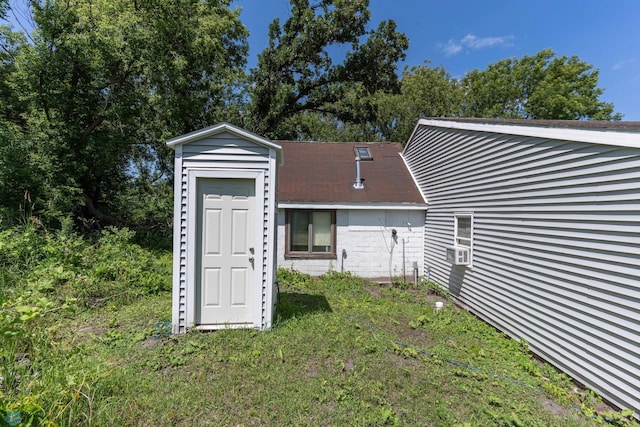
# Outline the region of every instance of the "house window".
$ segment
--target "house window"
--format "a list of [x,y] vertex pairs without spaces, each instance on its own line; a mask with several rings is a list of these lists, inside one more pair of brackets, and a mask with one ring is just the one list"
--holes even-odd
[[335,211],[325,210],[286,210],[286,257],[291,258],[336,258],[335,241]]
[[472,247],[472,214],[455,214],[455,245],[470,248]]
[[454,246],[447,248],[446,253],[448,261],[454,265],[465,266],[472,266],[473,235],[473,215],[469,213],[460,213],[458,214],[454,214]]

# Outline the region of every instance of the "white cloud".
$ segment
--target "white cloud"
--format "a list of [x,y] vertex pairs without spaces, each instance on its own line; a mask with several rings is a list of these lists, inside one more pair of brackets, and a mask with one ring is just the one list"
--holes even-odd
[[634,59],[630,59],[628,60],[624,60],[617,63],[611,68],[614,70],[619,70],[628,65],[635,63],[637,61]]
[[489,37],[479,37],[472,34],[468,34],[458,41],[451,39],[445,44],[440,46],[447,57],[457,54],[466,48],[469,49],[482,49],[490,47],[503,46],[509,46],[514,37],[510,35],[509,36]]
[[459,44],[457,43],[452,40],[449,40],[443,47],[446,56],[451,56],[456,54],[462,50],[464,48]]

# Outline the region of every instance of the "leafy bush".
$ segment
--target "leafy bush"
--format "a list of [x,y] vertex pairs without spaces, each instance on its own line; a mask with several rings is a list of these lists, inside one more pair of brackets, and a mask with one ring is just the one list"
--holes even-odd
[[313,280],[310,275],[298,271],[293,269],[278,268],[277,273],[277,281],[282,284],[285,284],[294,288],[306,288]]
[[85,367],[73,359],[83,360],[82,346],[77,346],[74,352],[61,355],[55,348],[56,344],[51,334],[70,317],[80,312],[107,305],[120,307],[142,296],[169,291],[171,286],[171,252],[145,250],[133,243],[134,233],[127,229],[108,228],[92,241],[77,234],[63,222],[63,229],[51,233],[30,223],[23,227],[0,231],[0,369],[0,423],[16,423],[13,425],[36,425],[45,420],[75,425],[91,422],[78,414],[91,414],[92,390],[100,376],[95,367]]
[[343,273],[331,270],[321,276],[320,277],[325,286],[328,286],[335,290],[343,290],[345,291],[353,289],[358,290],[362,288],[363,284],[363,279],[356,276],[349,272],[343,272]]
[[127,229],[107,228],[95,244],[86,248],[84,268],[85,274],[70,283],[73,295],[83,301],[85,305],[96,306],[108,301],[118,301],[123,303],[142,295],[155,294],[161,291],[167,291],[171,289],[171,274],[167,267],[170,263],[170,254],[163,252],[152,252],[132,243],[135,234]]

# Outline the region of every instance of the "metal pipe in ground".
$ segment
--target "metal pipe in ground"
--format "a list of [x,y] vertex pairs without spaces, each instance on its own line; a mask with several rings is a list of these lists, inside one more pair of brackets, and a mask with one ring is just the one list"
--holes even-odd
[[406,271],[405,252],[405,240],[403,237],[402,242],[402,263],[403,279],[403,283],[406,283]]

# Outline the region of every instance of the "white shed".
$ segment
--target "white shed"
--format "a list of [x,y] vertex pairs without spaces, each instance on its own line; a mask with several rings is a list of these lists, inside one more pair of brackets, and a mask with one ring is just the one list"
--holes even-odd
[[265,329],[271,327],[275,300],[276,197],[277,167],[282,158],[280,145],[229,124],[223,123],[171,139],[166,144],[175,150],[174,250],[172,328],[174,333],[183,333],[189,326],[201,329],[243,328]]

